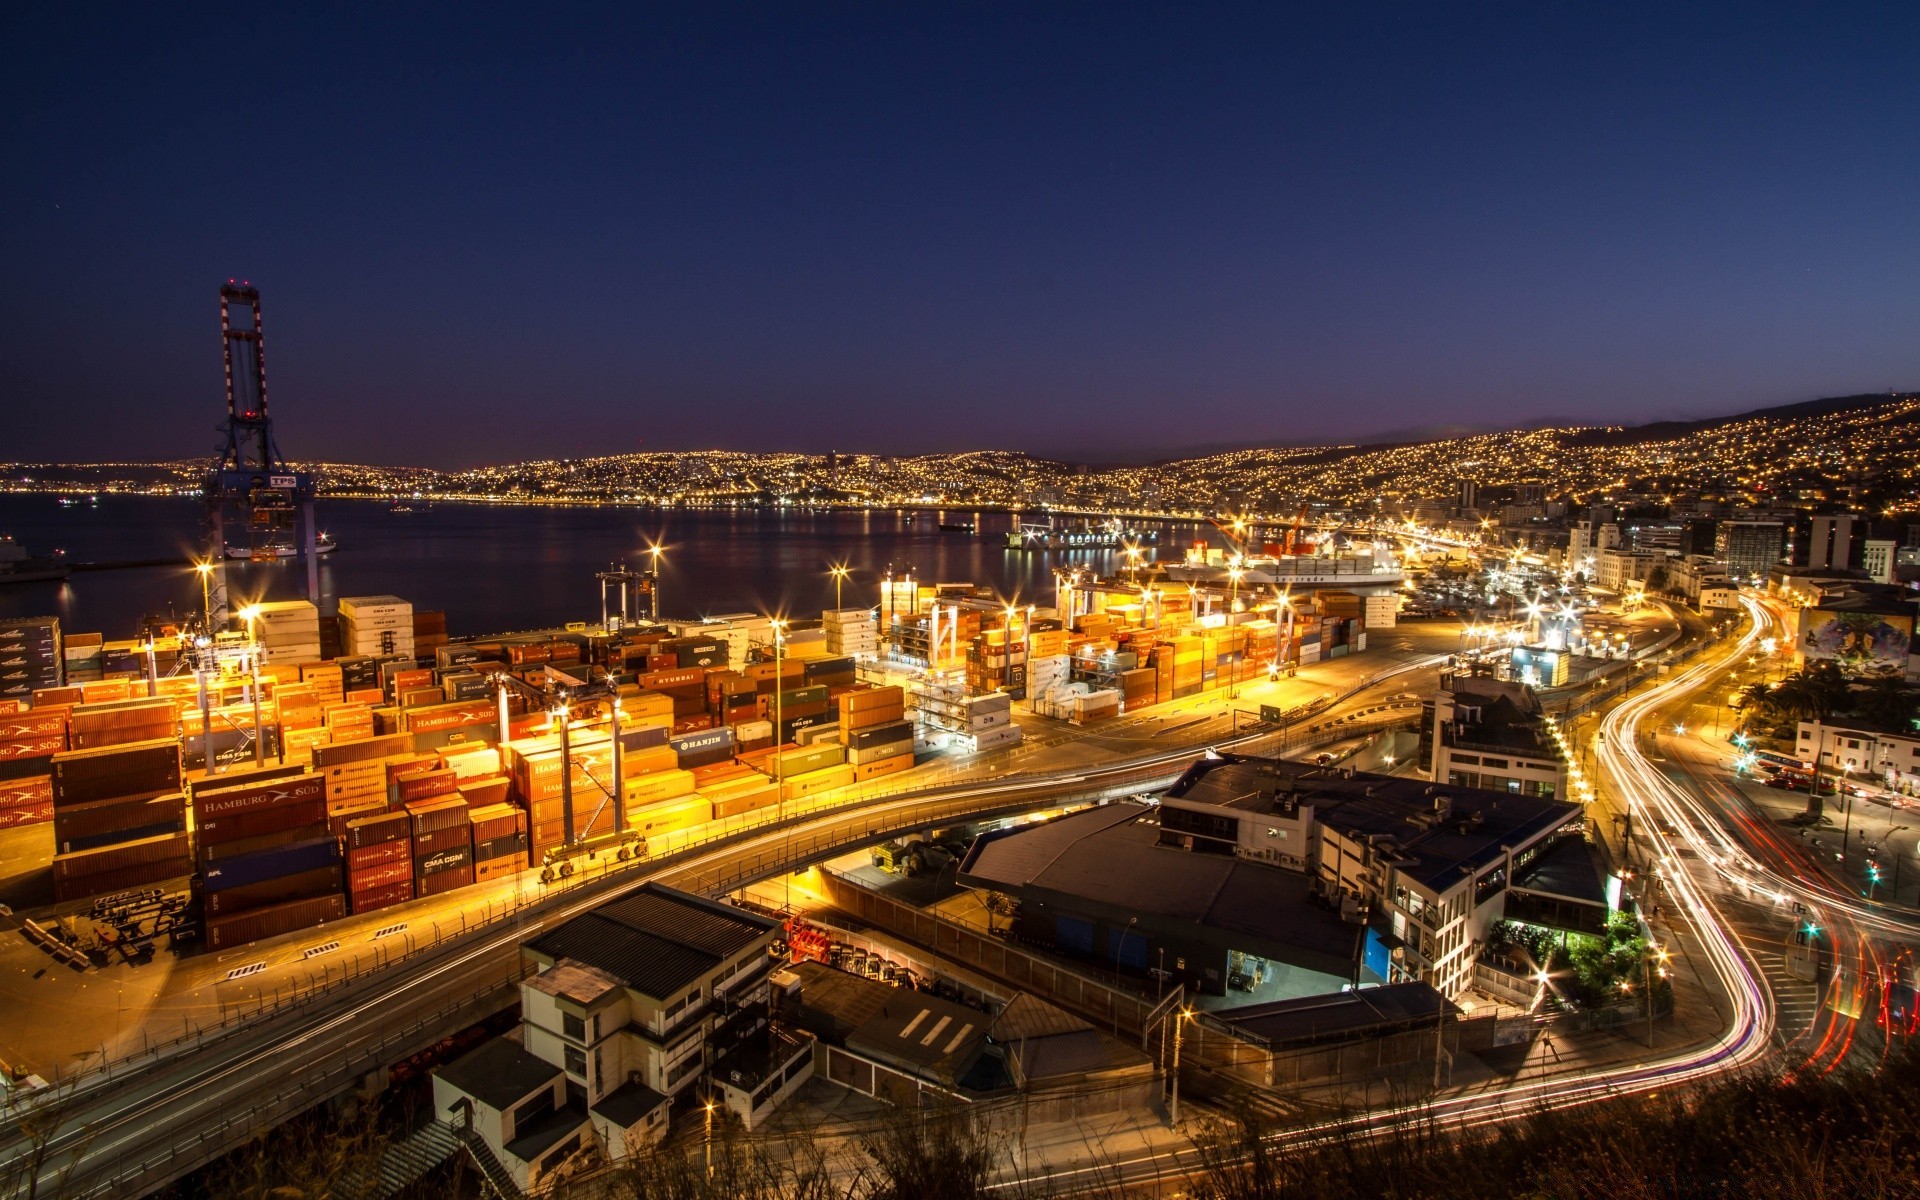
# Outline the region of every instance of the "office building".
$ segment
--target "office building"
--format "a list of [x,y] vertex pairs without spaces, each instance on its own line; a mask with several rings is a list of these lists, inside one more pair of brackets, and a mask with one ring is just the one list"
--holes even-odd
[[1813,515],[1810,524],[1809,539],[1803,559],[1805,565],[1813,569],[1844,569],[1859,566],[1860,544],[1866,531],[1864,519],[1852,514]]
[[1778,520],[1730,520],[1719,522],[1715,552],[1725,565],[1731,577],[1740,583],[1756,583],[1765,579],[1769,569],[1781,560],[1785,545],[1785,525]]

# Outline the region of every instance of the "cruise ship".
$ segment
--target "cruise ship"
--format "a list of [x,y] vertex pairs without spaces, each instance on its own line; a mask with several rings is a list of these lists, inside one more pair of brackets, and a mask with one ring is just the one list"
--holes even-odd
[[1338,588],[1366,591],[1399,588],[1407,577],[1387,545],[1363,544],[1346,550],[1310,553],[1242,555],[1198,542],[1187,549],[1183,561],[1165,565],[1166,577],[1175,582],[1226,586],[1233,583],[1233,568],[1239,568],[1239,584],[1243,589],[1276,586],[1293,589]]

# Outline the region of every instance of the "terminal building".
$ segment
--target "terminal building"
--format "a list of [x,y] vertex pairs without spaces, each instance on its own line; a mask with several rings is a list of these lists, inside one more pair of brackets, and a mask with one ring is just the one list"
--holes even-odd
[[592,1151],[616,1161],[664,1138],[677,1099],[725,1106],[751,1130],[812,1073],[813,1036],[769,1020],[769,985],[778,921],[650,883],[532,939],[521,951],[536,971],[521,984],[521,1025],[515,1033],[492,1041],[434,1074],[436,1116],[476,1133],[522,1190],[536,1190],[569,1160]]
[[1423,981],[1453,1000],[1470,988],[1474,955],[1504,911],[1510,884],[1566,842],[1585,847],[1581,807],[1532,791],[1489,790],[1231,755],[1211,755],[1195,762],[1155,805],[1111,804],[1032,826],[983,835],[962,860],[959,883],[1018,900],[1020,936],[1111,970],[1186,984],[1210,1007],[1266,1003],[1380,984]]

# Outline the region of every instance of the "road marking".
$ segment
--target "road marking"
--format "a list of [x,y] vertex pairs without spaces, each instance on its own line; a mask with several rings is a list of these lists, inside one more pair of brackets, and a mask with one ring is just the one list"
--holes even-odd
[[382,927],[373,933],[370,940],[376,940],[404,932],[408,927],[408,923],[401,922]]
[[307,948],[303,953],[303,959],[309,959],[331,952],[340,948],[341,943],[337,940],[333,940],[318,946]]
[[230,981],[245,977],[265,970],[267,965],[265,961],[260,961],[231,969],[222,981]]

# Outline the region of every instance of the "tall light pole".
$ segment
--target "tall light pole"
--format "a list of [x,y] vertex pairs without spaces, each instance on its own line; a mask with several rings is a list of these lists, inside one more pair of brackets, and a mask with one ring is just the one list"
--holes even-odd
[[[1237,591],[1243,572],[1238,566],[1229,570],[1230,584],[1230,600],[1227,618],[1227,626],[1230,631],[1234,628],[1233,618],[1237,611]],[[1237,697],[1237,681],[1239,661],[1236,656],[1230,667],[1229,690],[1229,701]],[[1244,656],[1244,647],[1240,653]]]
[[[769,618],[774,637],[774,662],[775,668],[774,689],[775,694],[773,743],[776,786],[778,790],[778,812],[781,823],[785,824],[785,802],[782,725],[784,680],[781,671],[786,620],[779,618]],[[783,872],[787,910],[791,911],[791,869]],[[785,837],[788,848],[791,843],[790,828]]]
[[650,571],[652,596],[651,613],[652,618],[656,623],[660,619],[661,603],[660,560],[664,552],[664,547],[657,543],[650,543],[648,551],[650,558]]
[[835,609],[840,610],[842,603],[842,586],[849,574],[849,567],[843,563],[830,568],[830,574],[833,578],[835,583]]
[[210,590],[213,565],[211,561],[198,561],[193,564],[199,576],[203,600],[203,624],[207,633],[211,634],[211,613]]
[[1191,1018],[1192,1010],[1184,1007],[1168,1015],[1174,1024],[1173,1058],[1171,1076],[1170,1124],[1177,1130],[1179,1115],[1179,1078],[1183,1023]]

